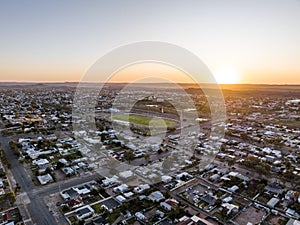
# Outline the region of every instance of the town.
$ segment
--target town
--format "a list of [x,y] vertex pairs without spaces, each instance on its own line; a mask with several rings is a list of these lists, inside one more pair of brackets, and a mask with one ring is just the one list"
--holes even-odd
[[[80,125],[79,119],[74,117],[74,95],[76,91],[76,83],[37,83],[32,84],[2,83],[0,89],[0,144],[0,176],[0,224],[87,224],[155,224],[159,225],[226,224],[243,225],[260,224],[295,225],[300,223],[300,90],[298,85],[221,85],[226,109],[226,120],[216,124],[224,130],[223,137],[214,139],[214,145],[211,144],[213,137],[210,106],[206,95],[192,85],[182,85],[185,94],[193,101],[196,108],[196,118],[182,120],[182,115],[189,115],[194,111],[186,107],[183,94],[171,89],[165,90],[163,85],[159,92],[150,85],[135,92],[123,94],[122,103],[131,93],[138,101],[130,111],[122,114],[115,108],[114,101],[123,88],[122,84],[106,84],[99,94],[94,110],[95,114],[94,123],[97,130],[93,132]],[[180,101],[184,110],[178,114],[172,100]],[[210,157],[210,152],[214,153],[213,157],[208,163],[204,163]],[[200,129],[194,130],[192,124],[199,125]],[[73,129],[75,124],[81,129]],[[139,95],[148,96],[142,99]],[[129,129],[131,136],[125,131]]]

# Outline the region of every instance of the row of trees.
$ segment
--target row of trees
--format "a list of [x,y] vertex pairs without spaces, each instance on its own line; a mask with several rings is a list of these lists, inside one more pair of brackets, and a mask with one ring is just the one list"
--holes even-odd
[[265,175],[269,175],[270,173],[271,167],[268,163],[262,162],[261,162],[259,158],[252,156],[248,156],[243,163],[247,168],[253,168],[257,173]]
[[20,152],[17,146],[17,143],[15,141],[11,140],[10,142],[9,140],[9,145],[15,156],[16,155],[18,158],[20,156]]
[[7,166],[7,168],[11,169],[9,168],[11,168],[11,164],[6,155],[3,149],[0,147],[0,158],[3,164]]

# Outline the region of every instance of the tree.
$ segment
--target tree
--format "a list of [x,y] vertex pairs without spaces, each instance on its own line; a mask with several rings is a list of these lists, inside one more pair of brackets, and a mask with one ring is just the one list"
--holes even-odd
[[240,135],[242,140],[248,140],[248,135],[245,133],[241,133]]
[[135,157],[134,153],[132,151],[128,150],[124,152],[124,159],[128,161],[130,164],[132,160],[133,161]]
[[149,154],[144,154],[144,158],[147,163],[149,162],[150,156]]
[[260,163],[260,160],[256,157],[252,156],[248,156],[245,160],[244,162],[245,166],[247,166],[251,168],[252,167]]
[[283,181],[285,182],[289,182],[291,184],[292,188],[292,189],[296,190],[297,188],[298,186],[299,188],[300,182],[300,176],[293,173],[293,169],[290,169],[286,171],[282,176]]
[[235,160],[228,160],[227,162],[229,167],[233,166],[235,164]]
[[226,150],[226,143],[223,143],[221,146],[220,151],[223,152]]
[[221,206],[222,202],[222,200],[218,198],[215,203],[216,206],[219,207]]
[[228,217],[226,208],[222,208],[222,210],[220,212],[221,219],[224,223],[227,219],[227,215]]
[[266,186],[262,183],[259,183],[257,186],[256,190],[258,190],[256,192],[258,193],[262,193],[265,187]]

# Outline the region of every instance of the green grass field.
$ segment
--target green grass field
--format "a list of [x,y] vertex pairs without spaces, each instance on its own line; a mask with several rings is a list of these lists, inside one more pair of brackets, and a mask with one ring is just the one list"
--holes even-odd
[[151,127],[158,128],[167,126],[168,127],[173,127],[177,124],[176,123],[175,121],[159,118],[141,115],[130,114],[129,116],[126,114],[122,114],[118,115],[115,115],[111,117],[111,120],[118,120],[128,122],[132,123],[131,124],[144,127]]

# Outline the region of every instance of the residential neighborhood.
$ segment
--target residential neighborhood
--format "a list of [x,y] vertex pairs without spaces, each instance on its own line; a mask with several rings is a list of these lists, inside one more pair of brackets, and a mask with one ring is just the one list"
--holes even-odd
[[[164,92],[158,96],[150,90],[137,90],[134,96],[138,101],[128,115],[133,117],[127,121],[123,118],[118,110],[112,106],[115,98],[122,89],[119,85],[109,85],[100,93],[95,111],[95,126],[97,130],[73,129],[73,123],[81,124],[78,118],[72,118],[73,97],[75,90],[74,85],[52,85],[46,84],[26,87],[5,86],[0,89],[1,103],[0,115],[1,145],[0,183],[1,213],[0,224],[170,224],[186,225],[199,224],[279,224],[294,225],[300,223],[300,168],[299,91],[283,95],[274,91],[261,94],[255,90],[247,91],[241,90],[234,92],[224,90],[227,119],[216,126],[224,128],[224,135],[220,138],[211,136],[211,121],[207,99],[204,94],[192,88],[185,88],[186,92],[200,110],[193,121],[200,129],[194,129],[191,120],[186,120],[180,125],[180,116],[191,111],[186,109],[179,115],[171,104],[174,99],[180,101],[182,97],[180,93]],[[167,126],[163,138],[161,128],[157,126],[157,130],[149,134],[149,127],[141,123],[151,115],[166,121]],[[125,131],[131,122],[133,136],[129,136]],[[215,154],[210,158],[210,151]]]

